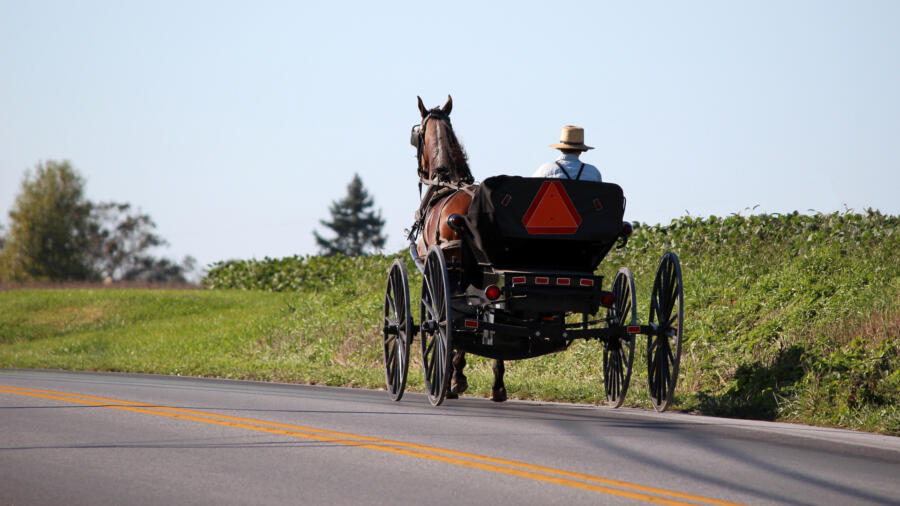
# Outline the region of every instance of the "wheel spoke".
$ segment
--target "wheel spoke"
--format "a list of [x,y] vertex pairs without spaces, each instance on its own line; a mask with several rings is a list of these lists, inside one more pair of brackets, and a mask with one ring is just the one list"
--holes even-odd
[[396,361],[396,357],[398,346],[397,347],[395,342],[394,345],[392,345],[388,354],[388,363],[393,363]]
[[673,326],[673,324],[677,318],[677,314],[670,317],[666,324],[666,328],[672,328]]
[[422,304],[425,308],[426,312],[428,313],[429,319],[434,321],[438,320],[438,316],[435,309],[431,304],[431,300],[426,300],[423,296]]
[[396,291],[392,289],[393,293],[389,292],[386,296],[386,301],[390,308],[390,313],[396,316],[398,312],[395,301],[396,295]]

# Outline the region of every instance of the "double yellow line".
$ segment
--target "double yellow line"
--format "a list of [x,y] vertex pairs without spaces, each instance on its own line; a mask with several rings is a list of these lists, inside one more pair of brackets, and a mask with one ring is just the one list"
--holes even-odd
[[201,411],[86,395],[23,387],[0,385],[0,393],[48,399],[90,406],[129,411],[190,421],[236,428],[361,448],[425,459],[502,474],[648,502],[672,505],[696,504],[731,505],[738,504],[690,494],[526,463],[442,448],[316,428],[226,415]]

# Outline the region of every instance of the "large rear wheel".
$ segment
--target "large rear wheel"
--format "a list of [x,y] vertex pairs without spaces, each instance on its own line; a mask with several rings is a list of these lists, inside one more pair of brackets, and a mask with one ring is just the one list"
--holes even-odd
[[384,303],[383,343],[386,378],[386,385],[390,398],[394,401],[399,401],[402,397],[406,386],[411,343],[415,335],[409,303],[408,277],[404,263],[398,258],[391,266],[388,275]]
[[677,381],[681,352],[683,329],[683,290],[681,269],[677,254],[668,251],[660,261],[652,289],[649,319],[650,324],[656,331],[648,336],[647,355],[649,388],[652,404],[657,411],[665,411],[672,401]]
[[626,267],[621,267],[614,279],[612,290],[615,300],[614,306],[607,310],[607,327],[621,329],[624,337],[613,337],[604,343],[603,366],[604,382],[607,404],[613,407],[619,407],[623,404],[630,382],[633,364],[635,340],[634,335],[625,333],[625,327],[637,324],[635,291],[633,276],[630,270]]
[[422,284],[420,310],[421,322],[422,358],[424,371],[426,392],[432,405],[437,406],[443,402],[448,391],[451,368],[452,329],[452,318],[447,267],[443,252],[438,246],[432,246],[426,257]]

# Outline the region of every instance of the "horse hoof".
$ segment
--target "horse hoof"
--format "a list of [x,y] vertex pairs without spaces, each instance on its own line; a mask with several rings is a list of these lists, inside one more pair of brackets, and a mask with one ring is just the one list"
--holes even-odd
[[458,379],[454,378],[451,379],[450,393],[458,395],[465,392],[468,386],[466,377],[462,376],[462,377]]
[[500,389],[492,390],[491,400],[495,402],[503,402],[507,400],[507,393],[504,387]]
[[445,399],[458,399],[459,397],[459,395],[457,393],[449,392],[445,395]]

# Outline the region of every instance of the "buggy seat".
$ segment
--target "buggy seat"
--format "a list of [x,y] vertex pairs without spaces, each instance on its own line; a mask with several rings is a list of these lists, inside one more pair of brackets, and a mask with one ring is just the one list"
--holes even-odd
[[478,187],[468,211],[467,220],[472,231],[474,245],[482,254],[477,256],[499,269],[548,269],[587,272],[593,272],[614,244],[621,233],[625,202],[621,187],[615,184],[586,181],[510,176],[489,177]]

